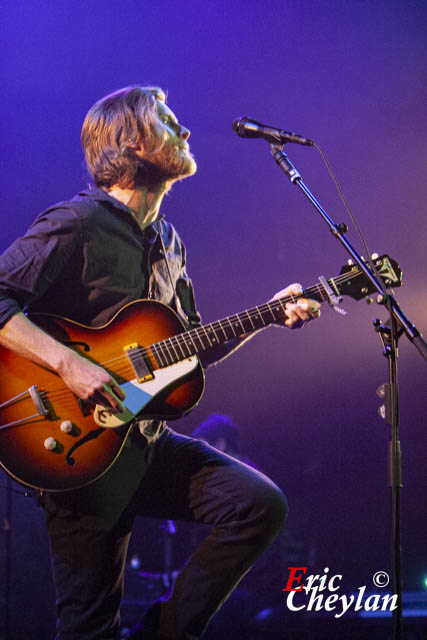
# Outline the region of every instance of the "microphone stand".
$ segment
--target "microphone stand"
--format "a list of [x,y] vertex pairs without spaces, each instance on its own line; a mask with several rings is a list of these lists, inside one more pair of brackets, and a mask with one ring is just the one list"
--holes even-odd
[[404,333],[417,349],[423,358],[427,361],[427,344],[417,329],[405,315],[392,295],[386,292],[385,288],[378,278],[352,246],[345,236],[348,227],[343,223],[336,225],[302,180],[301,176],[284,151],[284,145],[270,144],[273,158],[292,183],[298,186],[328,225],[334,237],[339,240],[352,259],[361,269],[379,294],[377,301],[388,308],[390,315],[390,328],[385,327],[375,318],[374,325],[382,341],[383,353],[389,361],[389,382],[381,387],[380,396],[384,397],[385,421],[391,428],[391,438],[388,451],[389,473],[389,483],[391,488],[392,508],[392,559],[394,592],[397,596],[397,606],[393,611],[393,640],[402,640],[402,599],[400,525],[400,491],[402,484],[401,452],[399,438],[398,374],[397,370],[398,350],[398,338]]

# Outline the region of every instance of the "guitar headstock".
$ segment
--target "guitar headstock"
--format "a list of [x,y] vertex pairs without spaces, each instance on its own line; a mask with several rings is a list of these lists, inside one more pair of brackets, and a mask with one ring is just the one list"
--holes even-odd
[[[358,265],[349,264],[343,266],[339,276],[334,280],[338,287],[341,294],[350,296],[357,300],[377,291]],[[386,254],[379,257],[373,258],[373,263],[384,281],[386,287],[399,287],[402,283],[402,272],[396,261]]]

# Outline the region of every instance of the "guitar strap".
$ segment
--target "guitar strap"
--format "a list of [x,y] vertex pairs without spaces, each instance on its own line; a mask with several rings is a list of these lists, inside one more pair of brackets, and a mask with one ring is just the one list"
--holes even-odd
[[[138,429],[140,434],[145,438],[149,447],[159,438],[163,431],[167,421],[155,419],[144,420],[136,417],[133,422]],[[176,308],[180,315],[186,317],[178,297],[173,281],[166,250],[162,235],[161,226],[161,218],[157,222],[157,230],[160,238],[162,249],[166,264],[169,278],[173,291],[174,300]]]
[[165,246],[163,239],[161,228],[161,218],[157,222],[157,228],[161,243],[162,249],[166,264],[169,280],[172,287],[173,293],[173,297],[175,305],[176,310],[181,318],[186,318],[187,329],[188,327],[189,321],[186,314],[183,309],[181,302],[177,294],[176,287],[174,283],[172,278],[171,271]]
[[[162,249],[166,264],[168,273],[169,280],[172,287],[174,298],[175,305],[179,304],[179,300],[176,292],[176,288],[173,282],[169,263],[165,246],[163,239],[161,227],[161,218],[157,222],[157,228],[161,243]],[[178,305],[177,308],[178,310]]]

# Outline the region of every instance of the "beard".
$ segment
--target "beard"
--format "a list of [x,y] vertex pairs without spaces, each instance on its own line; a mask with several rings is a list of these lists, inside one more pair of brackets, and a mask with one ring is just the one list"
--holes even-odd
[[164,145],[159,151],[149,154],[148,158],[141,159],[135,176],[135,186],[145,186],[145,187],[167,183],[172,186],[172,183],[190,176],[194,174],[198,168],[194,157],[186,147],[182,147],[171,145]]

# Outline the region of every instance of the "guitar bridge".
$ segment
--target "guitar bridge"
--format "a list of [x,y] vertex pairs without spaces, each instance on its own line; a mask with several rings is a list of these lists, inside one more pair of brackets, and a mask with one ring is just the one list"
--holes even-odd
[[124,350],[131,364],[136,376],[138,382],[142,383],[147,381],[153,379],[154,376],[150,368],[148,363],[144,357],[140,348],[137,343],[132,343],[124,347]]
[[38,415],[47,417],[49,414],[49,409],[44,405],[42,397],[38,389],[37,385],[34,385],[28,389],[29,393],[38,412]]

